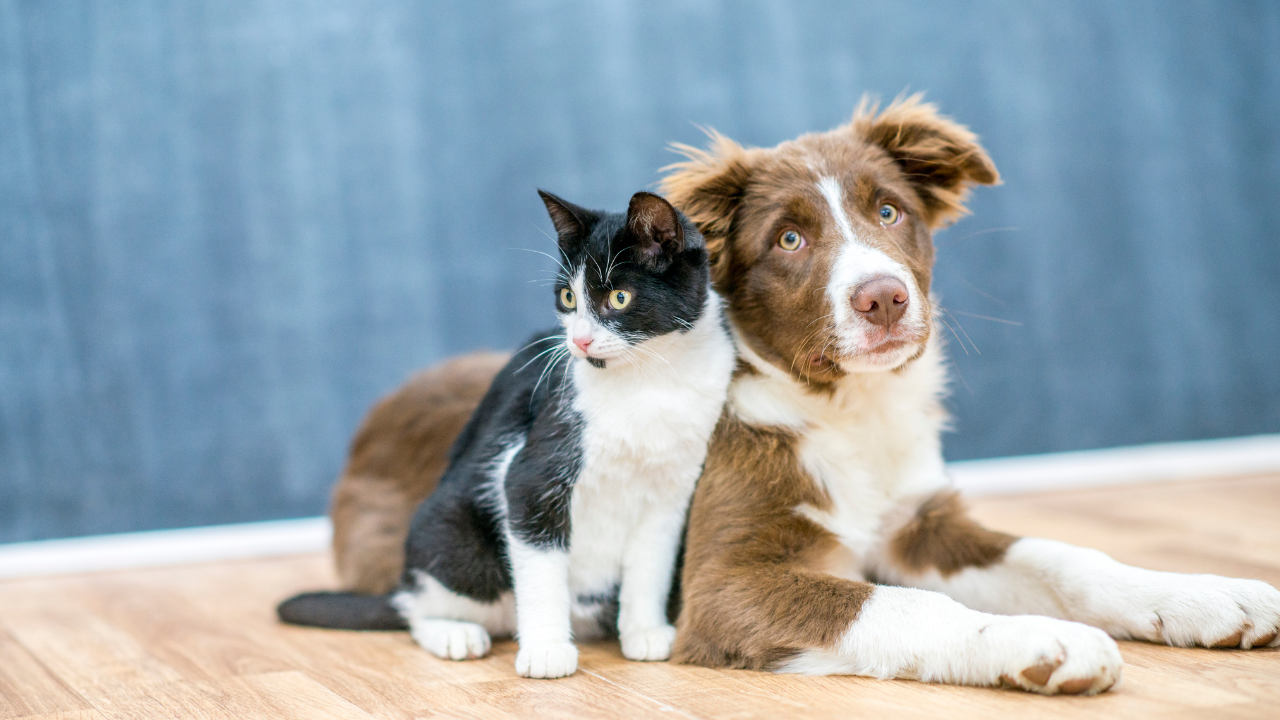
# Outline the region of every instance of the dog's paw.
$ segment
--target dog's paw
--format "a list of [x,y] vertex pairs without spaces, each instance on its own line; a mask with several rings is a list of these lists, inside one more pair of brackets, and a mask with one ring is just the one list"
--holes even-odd
[[1139,638],[1181,647],[1199,646],[1203,647],[1248,649],[1280,644],[1280,591],[1262,581],[1234,579],[1211,575],[1181,575],[1161,573],[1157,582],[1144,589],[1141,607],[1129,624],[1130,634]]
[[422,647],[440,658],[456,660],[473,659],[485,656],[490,648],[490,637],[485,628],[475,623],[443,619],[423,619],[411,623],[411,636]]
[[515,663],[517,673],[523,677],[546,679],[565,677],[575,673],[577,666],[578,652],[575,646],[570,642],[528,643],[521,642]]
[[664,625],[632,631],[621,634],[621,647],[623,655],[629,660],[640,661],[660,661],[669,659],[676,634],[676,630],[672,625]]
[[1095,694],[1106,691],[1120,679],[1123,661],[1117,645],[1105,632],[1082,624],[1035,616],[1015,616],[997,620],[980,630],[982,646],[994,661],[994,683],[1043,694]]

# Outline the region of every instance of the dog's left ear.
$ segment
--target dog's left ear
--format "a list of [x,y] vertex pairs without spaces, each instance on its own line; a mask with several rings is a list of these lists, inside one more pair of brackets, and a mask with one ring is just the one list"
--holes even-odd
[[855,112],[852,129],[868,141],[883,148],[900,167],[906,177],[915,187],[925,206],[927,222],[931,228],[944,227],[968,212],[965,204],[970,186],[978,184],[992,185],[1000,183],[998,172],[975,135],[968,128],[941,115],[933,104],[922,102],[922,93],[897,99],[881,112],[865,96]]

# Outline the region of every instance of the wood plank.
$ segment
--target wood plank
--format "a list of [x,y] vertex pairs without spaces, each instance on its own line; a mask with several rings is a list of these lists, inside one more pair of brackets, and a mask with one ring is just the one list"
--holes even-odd
[[91,711],[91,705],[56,678],[44,665],[22,646],[7,632],[0,632],[0,718],[13,718]]

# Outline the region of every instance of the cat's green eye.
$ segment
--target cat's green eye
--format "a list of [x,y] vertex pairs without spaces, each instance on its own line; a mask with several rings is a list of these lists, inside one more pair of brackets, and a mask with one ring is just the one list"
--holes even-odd
[[625,308],[629,305],[632,296],[630,292],[623,290],[616,290],[611,292],[609,298],[609,302],[612,307],[617,310],[621,310]]
[[568,288],[565,288],[560,291],[560,303],[567,309],[574,309],[576,306],[576,299],[572,290]]

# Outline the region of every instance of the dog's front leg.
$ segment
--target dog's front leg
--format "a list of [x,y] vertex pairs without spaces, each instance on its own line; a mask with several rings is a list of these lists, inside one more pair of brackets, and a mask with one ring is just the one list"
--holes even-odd
[[1035,616],[998,616],[972,610],[940,593],[890,586],[876,586],[847,630],[833,647],[805,649],[778,667],[779,671],[812,674],[851,674],[883,678],[910,678],[922,681],[984,686],[1005,685],[1045,694],[1094,694],[1106,690],[1119,680],[1123,660],[1115,643],[1101,631],[1082,624]]
[[1125,565],[1101,552],[1051,540],[1013,537],[983,529],[969,518],[953,494],[927,499],[916,516],[889,541],[874,570],[878,578],[889,582],[943,592],[971,608],[999,614],[1037,614],[1086,623],[1102,629],[1119,639],[1138,639],[1178,646],[1253,648],[1280,644],[1280,591],[1262,581],[1156,571]]

